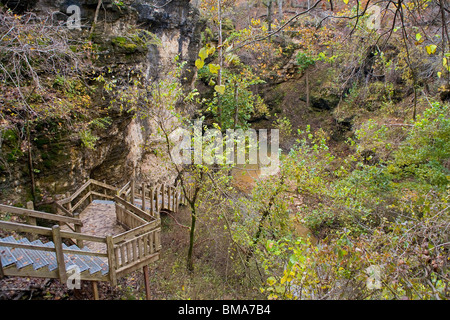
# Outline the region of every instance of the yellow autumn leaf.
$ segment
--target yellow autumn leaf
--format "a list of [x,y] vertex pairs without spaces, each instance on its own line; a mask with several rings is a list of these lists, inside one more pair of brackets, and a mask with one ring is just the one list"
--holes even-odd
[[207,52],[208,56],[211,55],[213,55],[215,53],[216,49],[214,46],[211,46],[211,48],[210,46],[208,50],[207,48]]
[[271,278],[270,276],[267,280],[267,283],[271,286],[276,283],[276,279],[275,278],[271,276]]
[[226,89],[225,85],[217,85],[216,84],[215,89],[218,93],[223,95],[225,93],[225,89]]
[[209,71],[213,74],[217,74],[218,72],[221,68],[219,65],[215,64],[209,64]]
[[195,62],[195,66],[199,69],[203,68],[204,64],[204,61],[201,59],[197,59]]
[[346,4],[348,4],[349,0],[344,0],[342,1]]
[[430,54],[434,54],[436,52],[437,46],[435,45],[430,45],[426,46],[427,53]]
[[202,48],[199,52],[198,56],[202,59],[200,60],[205,60],[208,56],[208,52],[206,48]]

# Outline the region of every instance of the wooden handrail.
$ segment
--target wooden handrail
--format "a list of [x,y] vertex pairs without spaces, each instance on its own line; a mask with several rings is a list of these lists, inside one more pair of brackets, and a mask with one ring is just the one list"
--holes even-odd
[[65,214],[73,217],[73,213],[68,210],[58,202],[56,200],[53,204],[56,208],[64,212]]
[[117,222],[123,226],[127,230],[136,228],[147,223],[147,221],[137,215],[130,210],[128,210],[117,203],[116,204],[116,214]]
[[119,197],[122,193],[124,193],[125,190],[130,186],[131,182],[129,182],[123,187],[121,187],[123,188],[119,190],[118,193]]
[[63,238],[72,239],[89,241],[93,242],[106,243],[106,237],[97,236],[80,233],[78,233],[67,231],[61,231],[61,235]]
[[124,241],[137,236],[144,233],[158,228],[159,226],[159,221],[153,221],[141,226],[122,233],[115,236],[113,236],[113,243],[116,244],[120,242]]
[[114,248],[116,264],[115,265],[117,269],[114,271],[119,275],[134,270],[148,264],[151,261],[153,261],[159,258],[159,253],[161,248],[160,243],[160,236],[161,228],[158,227],[145,232],[123,242],[114,245]]
[[87,188],[88,188],[92,181],[89,179],[86,183],[82,185],[79,189],[68,198],[66,199],[70,199],[70,203],[72,201],[77,197]]
[[77,209],[78,209],[78,208],[87,198],[91,196],[91,192],[88,192],[88,193],[84,195],[82,199],[77,202],[71,209],[72,213],[73,212]]
[[132,212],[141,218],[147,221],[152,221],[157,220],[157,219],[141,209],[132,204],[117,196],[115,196],[113,200],[119,203]]
[[107,194],[102,194],[98,192],[94,191],[92,191],[88,194],[90,195],[94,195],[105,198],[110,199],[114,199],[114,196],[106,195]]
[[104,188],[117,192],[118,188],[109,185],[100,181],[92,179],[90,179],[91,183]]
[[[80,207],[82,206],[85,201],[89,198],[91,203],[93,195],[108,199],[113,199],[113,195],[107,195],[106,190],[114,191],[114,193],[118,193],[118,188],[109,185],[103,182],[92,179],[89,179],[72,195],[64,199],[57,201],[57,208],[63,210],[66,214],[70,213],[71,214]],[[94,185],[106,189],[104,194],[92,190],[92,185]],[[72,205],[72,201],[81,195],[86,189],[87,192],[76,204]],[[62,206],[66,204],[70,204],[68,209]]]
[[[0,240],[0,246],[3,247],[9,247],[23,249],[37,250],[39,251],[54,252],[55,250],[54,248],[50,247],[46,247],[21,243],[13,242],[4,242]],[[96,252],[79,250],[67,249],[63,248],[62,252],[69,254],[75,254],[93,256],[102,257],[106,257],[109,256],[105,253],[100,253]]]
[[27,216],[36,218],[40,218],[48,220],[53,221],[68,223],[73,223],[73,224],[82,226],[83,225],[80,219],[69,217],[52,214],[33,210],[14,207],[6,205],[1,205],[0,203],[0,211],[4,211],[4,212]]
[[[36,234],[47,236],[52,236],[52,229],[47,227],[35,226],[26,225],[14,222],[0,221],[0,228],[14,231],[19,232],[31,233]],[[95,236],[86,234],[78,233],[67,231],[61,231],[60,233],[63,238],[90,241],[95,242],[106,243],[106,237]]]
[[87,188],[91,183],[91,179],[90,179],[85,183],[74,193],[69,197],[59,200],[58,203],[62,205],[71,202]]
[[17,232],[21,232],[32,233],[41,235],[46,236],[51,236],[52,234],[51,229],[46,227],[34,226],[26,225],[18,223],[5,221],[0,221],[0,228],[8,230],[12,230]]
[[110,236],[110,235],[106,237],[107,251],[109,270],[109,277],[111,282],[113,286],[117,285],[117,281],[116,268],[117,270],[116,262],[116,258],[114,248],[114,244],[112,236]]

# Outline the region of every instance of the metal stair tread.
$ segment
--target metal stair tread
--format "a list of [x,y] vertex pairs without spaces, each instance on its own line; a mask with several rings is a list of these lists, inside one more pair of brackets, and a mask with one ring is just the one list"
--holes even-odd
[[[103,259],[99,257],[93,256],[89,256],[85,255],[85,257],[89,257],[92,262],[100,268],[102,275],[104,275],[108,273],[109,271],[109,267],[107,262]],[[91,251],[88,247],[84,247],[83,250],[86,251]]]
[[[0,246],[0,253],[1,263],[3,267],[6,267],[10,265],[15,264],[17,260],[11,252],[9,247],[4,247]],[[0,239],[0,240],[6,242],[3,238]]]
[[[11,248],[10,251],[16,260],[15,263],[17,269],[21,269],[32,264],[34,264],[33,263],[32,259],[28,256],[25,250],[20,248]],[[4,240],[1,241],[12,243],[20,243],[11,236],[8,237],[2,239]]]
[[[85,271],[88,270],[90,271],[90,267],[89,264],[86,263],[85,259],[86,255],[81,255],[73,254],[71,258],[72,258],[73,262],[78,266],[79,270],[80,273]],[[74,245],[73,245],[69,247],[68,248],[68,249],[81,251],[81,250],[78,246]]]
[[[28,255],[33,261],[33,266],[34,270],[37,270],[43,267],[48,265],[50,262],[46,260],[44,255],[42,255],[42,251],[30,249],[24,249]],[[27,244],[32,244],[27,238],[23,238],[17,241],[20,243]]]
[[[39,251],[40,254],[47,263],[47,265],[46,265],[49,269],[51,271],[55,269],[50,269],[50,263],[51,265],[53,261],[56,261],[55,257],[51,252],[43,251]],[[46,243],[45,245],[41,240],[36,240],[32,242],[31,243],[31,244],[36,245],[43,247],[47,247]]]
[[[46,258],[50,263],[49,262],[48,269],[51,271],[56,270],[58,266],[57,267],[56,255],[54,252],[44,251],[43,251]],[[46,247],[54,248],[54,243],[50,241],[44,244],[42,244]]]
[[[63,253],[65,265],[66,270],[70,269],[71,266],[74,266],[77,265],[73,262],[71,258],[72,256],[71,254]],[[62,245],[63,249],[67,249],[69,247],[63,243]]]
[[[83,261],[87,266],[88,264],[90,274],[93,274],[102,271],[102,267],[99,265],[97,263],[93,256],[83,255],[78,255],[78,256],[82,262]],[[81,249],[77,247],[79,249],[77,250],[87,251],[91,251],[88,247],[84,247]]]

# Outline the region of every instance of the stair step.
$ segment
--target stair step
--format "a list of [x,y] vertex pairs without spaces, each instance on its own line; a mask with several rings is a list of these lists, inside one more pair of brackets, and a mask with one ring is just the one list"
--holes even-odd
[[[17,262],[16,258],[14,256],[11,252],[9,247],[1,247],[0,245],[0,253],[1,263],[3,267],[6,267]],[[4,239],[1,239],[1,241],[7,242],[9,241],[4,241]]]
[[[96,272],[101,271],[102,275],[104,275],[108,273],[109,271],[109,267],[105,259],[99,257],[91,256],[86,256],[84,257],[89,258],[89,261],[94,264],[101,269],[96,271]],[[88,247],[84,247],[83,250],[84,251],[91,251]]]
[[[53,261],[56,261],[56,257],[55,257],[54,253],[45,251],[40,251],[39,253],[47,263],[47,267],[48,267],[50,271],[54,270],[55,268],[50,269],[50,265],[53,265]],[[31,244],[43,247],[47,247],[46,243],[45,245],[41,240],[36,240],[32,242],[31,243]]]
[[[16,260],[15,264],[17,269],[20,269],[32,264],[34,264],[33,263],[32,259],[28,256],[25,250],[26,249],[16,248],[10,248],[10,251]],[[12,243],[20,243],[11,236],[8,237],[2,239],[4,240],[1,241]]]
[[[64,258],[65,266],[66,270],[67,270],[73,266],[77,266],[76,265],[73,260],[73,254],[70,254],[64,253]],[[69,247],[63,243],[62,245],[63,249],[68,249]]]
[[[57,263],[56,256],[55,252],[43,251],[43,253],[47,261],[49,261],[48,269],[51,271],[52,271],[58,268]],[[54,248],[54,243],[50,241],[44,244],[43,245],[43,246],[51,248]]]
[[100,265],[101,269],[102,276],[108,274],[109,270],[109,268],[108,263],[104,260],[100,258],[96,257],[95,259],[97,260],[96,263]]
[[93,256],[81,255],[80,254],[80,259],[89,266],[89,272],[92,274],[99,272],[102,270],[102,267],[96,263],[96,262]]
[[[33,261],[33,268],[36,270],[48,265],[49,263],[45,257],[42,253],[42,251],[30,249],[24,249],[27,254]],[[18,241],[19,243],[28,244],[33,244],[27,238],[23,238]]]
[[[84,256],[85,255],[70,254],[69,256],[73,263],[77,265],[80,273],[85,271],[89,269],[89,265],[85,263],[83,258]],[[75,250],[82,250],[75,245],[71,245],[73,246],[68,247],[68,249]]]

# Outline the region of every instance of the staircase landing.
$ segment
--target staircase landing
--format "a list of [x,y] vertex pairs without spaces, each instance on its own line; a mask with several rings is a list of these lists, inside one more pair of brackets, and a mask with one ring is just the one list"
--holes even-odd
[[[126,231],[117,221],[115,210],[115,202],[106,200],[95,200],[87,206],[79,216],[79,217],[83,224],[81,231],[82,233],[92,235],[104,237],[104,236],[121,234]],[[106,244],[97,242],[90,242],[90,241],[85,244],[92,252],[106,252]],[[62,229],[69,231],[67,227],[63,227]]]

